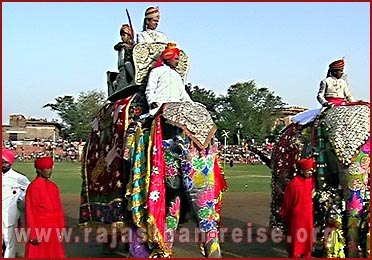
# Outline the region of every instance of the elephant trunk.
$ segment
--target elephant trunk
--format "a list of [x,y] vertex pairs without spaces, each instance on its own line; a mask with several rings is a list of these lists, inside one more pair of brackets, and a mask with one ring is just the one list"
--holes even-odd
[[250,147],[249,145],[249,150],[253,152],[259,156],[261,160],[265,163],[265,165],[271,169],[272,169],[272,164],[271,157],[263,152],[263,151],[252,145]]

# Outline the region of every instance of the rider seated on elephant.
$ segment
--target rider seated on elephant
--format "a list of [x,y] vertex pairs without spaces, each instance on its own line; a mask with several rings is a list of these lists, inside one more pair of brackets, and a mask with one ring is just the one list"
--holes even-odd
[[317,95],[317,99],[322,106],[326,106],[333,105],[337,106],[346,104],[346,102],[353,102],[354,100],[348,87],[348,84],[345,78],[344,71],[343,73],[345,64],[344,59],[340,59],[333,62],[329,65],[328,73],[326,78],[321,81],[319,90]]
[[148,7],[145,12],[145,16],[143,24],[143,31],[139,32],[137,35],[137,43],[144,43],[159,42],[168,43],[168,39],[166,35],[163,33],[156,30],[157,27],[160,19],[160,12],[158,7]]
[[126,76],[127,82],[131,82],[134,77],[134,73],[133,58],[132,53],[133,55],[133,49],[134,45],[133,38],[133,32],[131,27],[127,24],[123,24],[120,30],[121,42],[117,43],[114,47],[114,48],[118,53],[118,68],[120,72],[124,69],[125,69]]
[[147,86],[145,91],[146,97],[152,113],[150,114],[155,114],[160,108],[163,103],[172,102],[180,102],[184,101],[193,102],[190,97],[188,93],[186,92],[185,85],[181,76],[175,69],[178,65],[179,61],[180,50],[177,48],[175,43],[168,43],[167,47],[162,53],[159,58],[155,63],[152,70],[150,72],[148,81]]
[[348,84],[346,80],[346,76],[343,71],[345,63],[343,59],[333,61],[330,65],[327,73],[327,77],[321,81],[319,90],[317,95],[317,99],[322,106],[322,108],[311,109],[298,114],[292,118],[292,121],[303,125],[313,121],[316,117],[320,115],[324,107],[328,107],[344,105],[348,102],[355,102],[348,87]]

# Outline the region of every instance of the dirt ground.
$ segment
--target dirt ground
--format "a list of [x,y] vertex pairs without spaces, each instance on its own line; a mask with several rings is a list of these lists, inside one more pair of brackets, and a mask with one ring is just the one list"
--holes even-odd
[[[222,216],[222,230],[224,227],[224,241],[221,241],[221,249],[224,258],[276,258],[287,257],[284,242],[276,242],[269,238],[265,241],[263,231],[266,230],[269,224],[270,206],[270,194],[234,193],[226,192],[223,197]],[[123,243],[119,242],[119,246],[114,251],[103,250],[102,245],[97,242],[96,239],[90,239],[90,243],[82,242],[72,242],[64,244],[67,258],[124,258],[128,257]],[[66,195],[62,197],[66,216],[66,225],[70,227],[76,227],[78,222],[79,208],[79,203],[80,199],[79,195]],[[201,258],[197,243],[193,242],[187,243],[182,243],[176,239],[173,252],[175,258]],[[81,229],[74,228],[73,237],[83,237]],[[22,258],[24,251],[24,244],[18,245],[18,256]],[[195,224],[190,221],[181,226],[194,230]],[[240,241],[233,240],[233,233],[237,238],[242,237]],[[242,234],[238,234],[238,229],[244,230]]]

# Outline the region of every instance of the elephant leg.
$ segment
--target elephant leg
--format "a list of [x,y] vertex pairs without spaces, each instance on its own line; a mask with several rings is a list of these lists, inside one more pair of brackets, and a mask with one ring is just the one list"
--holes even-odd
[[176,231],[179,223],[180,215],[181,198],[176,193],[170,192],[168,192],[167,197],[167,209],[166,220],[165,239],[165,245],[167,252],[171,252],[173,247],[175,234]]
[[[220,258],[222,257],[220,248],[219,239],[218,225],[219,221],[219,216],[216,211],[215,204],[213,200],[207,200],[208,193],[210,193],[212,189],[206,188],[207,189],[197,190],[197,189],[189,191],[188,195],[190,200],[192,214],[196,222],[198,227],[199,247],[202,255],[208,258]],[[202,201],[207,201],[204,205]]]
[[359,153],[358,156],[355,156],[351,164],[345,172],[345,181],[343,182],[344,194],[344,198],[346,202],[346,227],[347,249],[347,257],[351,258],[355,258],[360,257],[360,252],[359,248],[363,239],[360,228],[361,226],[363,215],[365,195],[364,195],[366,188],[365,180],[364,171],[361,167],[361,158],[368,156],[362,153]]
[[214,174],[213,170],[214,164],[214,156],[210,154],[201,155],[197,152],[188,159],[183,162],[183,177],[185,189],[189,200],[190,207],[199,230],[199,239],[200,237],[199,245],[203,256],[210,258],[220,258],[222,257],[220,248],[218,227],[220,219],[220,215],[216,209],[216,204],[214,196]]

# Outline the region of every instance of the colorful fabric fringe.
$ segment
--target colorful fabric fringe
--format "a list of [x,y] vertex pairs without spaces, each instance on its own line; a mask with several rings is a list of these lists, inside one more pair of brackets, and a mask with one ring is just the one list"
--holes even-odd
[[154,121],[150,137],[151,139],[150,143],[153,144],[149,148],[149,161],[150,163],[148,168],[149,182],[147,202],[148,214],[148,234],[149,242],[158,244],[161,249],[165,251],[164,236],[165,213],[165,167],[163,158],[162,139],[162,129],[160,116],[157,116]]
[[82,169],[82,177],[83,181],[82,185],[79,224],[82,225],[116,225],[116,227],[121,227],[126,224],[129,219],[127,208],[128,202],[125,198],[125,190],[123,187],[129,178],[129,173],[125,166],[120,154],[118,152],[124,141],[125,132],[128,122],[128,109],[134,97],[134,95],[127,98],[105,105],[101,110],[94,121],[90,139],[86,147],[85,154],[85,162]]
[[131,206],[133,222],[137,227],[145,227],[147,223],[146,222],[146,198],[147,196],[145,179],[146,177],[146,157],[144,139],[143,133],[141,128],[137,126],[136,133],[136,146],[134,158],[132,171],[133,171],[132,183],[131,198]]

